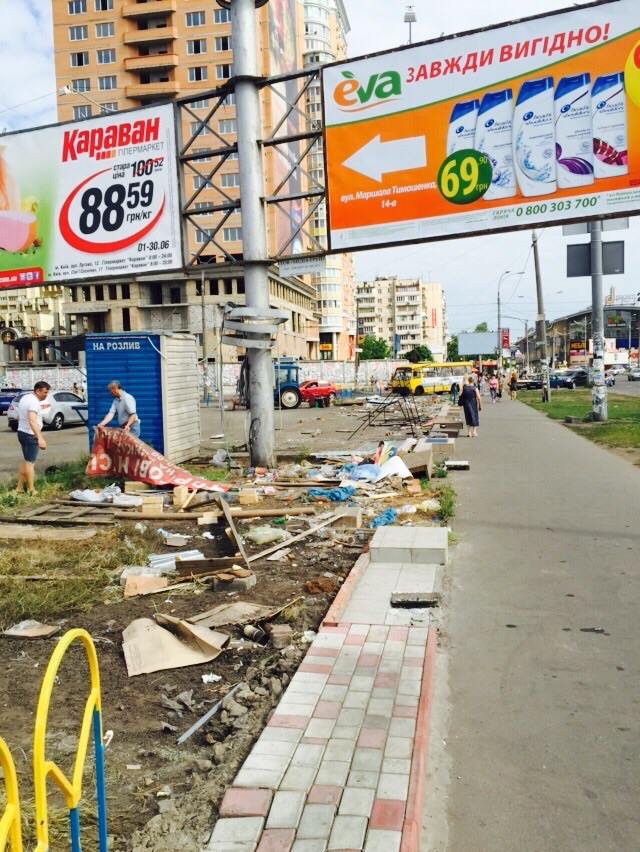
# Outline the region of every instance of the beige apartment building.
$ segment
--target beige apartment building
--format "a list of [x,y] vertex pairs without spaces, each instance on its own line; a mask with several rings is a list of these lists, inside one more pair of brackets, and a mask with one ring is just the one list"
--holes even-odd
[[441,284],[433,282],[425,282],[420,279],[400,279],[396,277],[377,277],[371,281],[364,281],[356,283],[357,323],[359,336],[371,335],[382,338],[388,343],[394,354],[403,354],[419,345],[428,345],[435,360],[444,360],[446,352],[446,341],[447,333],[445,296]]
[[[158,103],[222,86],[232,75],[233,49],[230,12],[204,0],[52,0],[59,120],[80,120],[106,113]],[[225,302],[243,303],[242,231],[239,213],[233,213],[216,236],[237,265],[211,244],[203,251],[203,260],[217,263],[215,273],[208,272],[203,291],[199,275],[172,273],[161,276],[133,278],[127,282],[100,282],[74,286],[63,309],[73,332],[96,331],[183,329],[202,334],[204,321],[206,352],[211,360],[219,358],[219,319]],[[271,305],[290,311],[290,319],[281,326],[277,341],[278,352],[302,358],[319,358],[320,328],[316,286],[301,278],[280,276],[275,265],[270,272]],[[262,74],[278,74],[301,67],[304,41],[302,4],[296,0],[274,0],[257,11],[260,46],[259,66]],[[183,189],[186,199],[202,188],[194,208],[221,203],[223,193],[234,200],[240,196],[237,154],[230,155],[211,181],[196,173],[185,177]],[[204,96],[190,104],[192,115],[182,112],[181,131],[185,142],[197,132],[202,150],[221,146],[201,123],[214,102]],[[235,101],[232,93],[211,120],[218,134],[233,144],[236,131]],[[215,225],[214,213],[202,213],[196,227],[188,230],[189,249],[195,252]],[[265,89],[262,103],[265,135],[281,117],[281,99]],[[266,210],[269,250],[281,245],[284,215],[273,207]],[[283,164],[272,150],[265,157],[266,193],[280,181]],[[244,351],[224,346],[223,360],[235,360]],[[197,161],[201,174],[212,167],[209,158]]]
[[[320,358],[328,360],[349,360],[354,358],[356,333],[353,262],[351,254],[327,256],[325,272],[310,277],[317,290],[320,319]],[[346,39],[350,26],[343,0],[303,0],[304,20],[304,68],[311,67],[346,58]],[[306,110],[309,122],[319,128],[322,117],[321,95],[319,82],[309,87]],[[310,155],[310,174],[322,183],[324,179],[324,164],[322,143],[317,143]],[[324,201],[312,217],[312,232],[317,238],[327,239],[327,218],[326,205]]]

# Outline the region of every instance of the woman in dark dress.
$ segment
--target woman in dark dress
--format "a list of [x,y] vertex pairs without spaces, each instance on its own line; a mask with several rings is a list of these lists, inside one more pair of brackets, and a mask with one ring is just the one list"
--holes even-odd
[[479,412],[482,408],[481,397],[474,383],[472,376],[469,376],[467,382],[463,388],[460,398],[459,403],[463,408],[465,417],[465,421],[468,427],[468,433],[469,437],[477,437],[477,429],[479,425]]

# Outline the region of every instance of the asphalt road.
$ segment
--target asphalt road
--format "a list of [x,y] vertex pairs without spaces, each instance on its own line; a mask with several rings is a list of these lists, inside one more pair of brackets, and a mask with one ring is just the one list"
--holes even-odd
[[459,538],[446,578],[447,597],[437,667],[423,849],[433,852],[634,852],[640,848],[640,741],[637,734],[640,705],[640,636],[638,626],[640,578],[638,501],[640,469],[519,403],[506,401],[483,410],[479,439],[459,439],[458,458],[470,458],[471,471],[451,476],[459,498],[455,532]]
[[640,381],[635,381],[631,382],[625,377],[617,378],[616,385],[609,390],[614,393],[619,393],[627,395],[640,397]]

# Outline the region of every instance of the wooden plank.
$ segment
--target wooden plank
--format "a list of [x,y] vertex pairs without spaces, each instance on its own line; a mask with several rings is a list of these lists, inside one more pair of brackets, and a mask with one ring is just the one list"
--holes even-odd
[[246,564],[249,565],[249,560],[242,541],[236,528],[229,506],[222,496],[219,496],[218,502],[225,516],[227,522],[243,559]]
[[178,576],[182,577],[187,576],[196,576],[227,571],[237,563],[237,557],[219,557],[199,560],[194,559],[190,560],[180,561],[176,560],[176,565]]
[[255,561],[283,548],[287,548],[296,543],[304,539],[315,532],[325,527],[348,514],[347,512],[337,512],[329,518],[321,523],[289,539],[280,542],[256,554],[249,557],[248,563]]

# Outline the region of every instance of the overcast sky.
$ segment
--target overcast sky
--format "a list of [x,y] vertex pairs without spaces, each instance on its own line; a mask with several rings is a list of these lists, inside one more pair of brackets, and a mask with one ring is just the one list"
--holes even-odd
[[[498,278],[507,270],[517,273],[524,270],[525,274],[506,277],[502,286],[503,314],[535,321],[535,289],[529,232],[515,233],[355,253],[358,278],[395,274],[405,277],[419,276],[442,283],[447,295],[449,327],[452,332],[471,328],[485,319],[492,329],[496,324],[496,294]],[[0,0],[0,130],[12,130],[55,121],[55,86],[51,50],[50,0]],[[568,0],[453,0],[446,2],[416,0],[414,5],[418,21],[413,26],[414,42],[509,20],[516,9],[519,17],[569,6]],[[408,26],[402,22],[406,4],[397,0],[344,0],[350,20],[349,53],[353,56],[392,48],[408,41]],[[566,242],[559,227],[541,230],[540,249],[547,318],[563,315],[590,303],[590,280],[565,278]],[[626,267],[632,273],[606,277],[604,287],[615,286],[618,294],[640,291],[640,220],[631,220],[631,230],[606,236],[615,239],[626,237]],[[504,320],[518,334],[524,325],[518,319]]]

